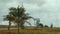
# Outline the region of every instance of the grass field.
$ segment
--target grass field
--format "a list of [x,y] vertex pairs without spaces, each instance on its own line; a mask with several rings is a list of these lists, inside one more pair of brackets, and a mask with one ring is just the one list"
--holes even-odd
[[[20,30],[20,34],[60,34],[60,28],[51,28],[53,29],[49,28],[41,28],[39,29],[26,29]],[[9,30],[11,31],[5,30],[0,30],[0,34],[18,34],[17,30]]]

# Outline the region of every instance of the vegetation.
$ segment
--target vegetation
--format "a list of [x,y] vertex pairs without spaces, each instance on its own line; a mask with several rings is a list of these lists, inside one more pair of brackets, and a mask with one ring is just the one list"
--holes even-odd
[[[39,29],[34,30],[36,29],[31,30],[33,29],[31,29],[27,30],[29,29],[24,29],[19,31],[20,33],[21,34],[60,34],[60,29],[56,28],[58,29],[52,28],[54,29],[49,28],[45,29],[47,28],[41,28]],[[2,30],[1,32],[0,30],[0,34],[9,34],[10,31],[10,34],[18,34],[17,30],[9,30],[11,31],[6,30]]]
[[43,26],[46,27],[48,27],[48,25]]
[[11,23],[12,19],[11,21],[12,18],[10,14],[9,15],[5,15],[7,16],[3,19],[6,20],[10,21],[9,22],[9,25],[8,30],[10,30]]
[[19,31],[19,27],[21,27],[21,29],[24,29],[24,25],[23,25],[26,21],[27,20],[31,17],[29,16],[25,13],[25,11],[24,7],[20,7],[19,9],[19,5],[17,8],[13,7],[10,8],[9,10],[10,10],[9,14],[5,17],[5,20],[9,20],[9,25],[8,30],[10,30],[11,22],[12,20],[13,22],[18,24],[18,33]]
[[43,24],[40,23],[38,26],[43,27]]
[[52,23],[50,27],[53,28],[53,24]]
[[[37,29],[35,28],[36,30],[32,29],[29,30],[28,29],[24,29],[24,23],[27,22],[28,19],[30,18],[33,18],[33,17],[27,15],[27,13],[25,13],[25,8],[22,6],[22,7],[20,7],[18,6],[16,9],[15,7],[11,7],[11,8],[9,8],[10,11],[8,15],[6,15],[6,17],[4,18],[4,20],[8,20],[9,21],[9,27],[8,27],[8,30],[6,32],[2,30],[2,31],[0,31],[1,33],[0,34],[9,34],[10,33],[10,34],[17,34],[17,32],[16,31],[18,31],[18,34],[20,33],[20,34],[55,34],[55,31],[58,31],[56,29],[50,29],[48,28],[48,25],[45,25],[44,27],[42,23],[40,23],[40,19],[39,18],[38,19],[36,19],[37,21],[36,21],[36,24],[37,26],[40,26],[40,29],[37,28]],[[15,30],[10,30],[11,22],[13,22],[16,23],[18,25],[18,29]],[[51,28],[53,28],[53,24],[51,24]],[[21,27],[22,30],[19,30],[19,27]],[[30,25],[32,25],[29,23]],[[46,29],[45,27],[47,27]],[[52,31],[52,30],[54,30]],[[60,32],[60,30],[59,31]],[[34,19],[35,20],[35,19]],[[42,28],[41,27],[42,27]],[[60,34],[60,33],[59,33]]]

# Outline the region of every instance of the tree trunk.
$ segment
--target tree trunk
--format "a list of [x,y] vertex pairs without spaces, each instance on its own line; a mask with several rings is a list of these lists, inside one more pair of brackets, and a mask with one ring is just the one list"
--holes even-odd
[[19,34],[19,22],[18,24],[18,34]]
[[[10,30],[11,22],[10,20],[9,23],[8,30]],[[11,34],[9,31],[8,34]]]
[[8,30],[10,30],[11,22],[10,20],[9,23]]
[[20,25],[21,29],[24,29],[24,22],[21,22]]

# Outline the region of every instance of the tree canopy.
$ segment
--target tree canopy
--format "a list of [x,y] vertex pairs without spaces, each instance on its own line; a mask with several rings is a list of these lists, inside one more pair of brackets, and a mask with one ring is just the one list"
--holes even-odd
[[23,27],[23,25],[27,19],[28,21],[28,19],[32,17],[30,16],[28,16],[27,13],[24,12],[26,11],[24,7],[20,7],[18,6],[17,8],[13,7],[9,8],[10,11],[8,15],[6,15],[5,19],[8,20],[13,21],[15,23],[20,24],[21,27]]

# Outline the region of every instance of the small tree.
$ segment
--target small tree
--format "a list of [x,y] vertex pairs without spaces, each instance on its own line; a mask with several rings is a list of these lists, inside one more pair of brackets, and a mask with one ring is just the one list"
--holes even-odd
[[50,27],[53,28],[53,24],[52,23]]
[[11,19],[12,19],[11,15],[5,15],[7,16],[3,19],[9,21],[8,31],[9,30],[10,30],[11,23]]

